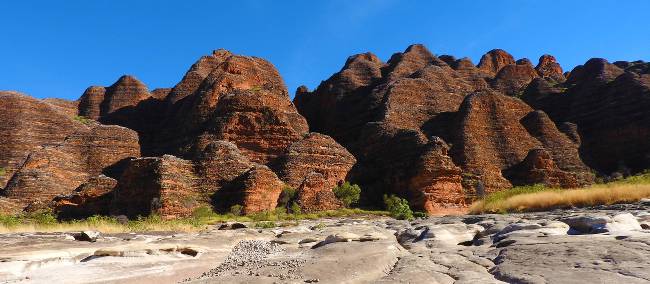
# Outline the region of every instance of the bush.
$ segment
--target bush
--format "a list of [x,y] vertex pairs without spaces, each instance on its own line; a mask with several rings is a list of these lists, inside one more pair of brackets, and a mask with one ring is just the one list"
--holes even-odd
[[334,193],[337,198],[342,201],[345,207],[349,207],[353,204],[355,204],[359,201],[360,197],[361,190],[359,186],[355,184],[351,184],[348,182],[346,182],[340,186],[335,187],[333,190]]
[[414,212],[413,215],[416,218],[426,218],[429,216],[424,212]]
[[236,216],[242,216],[243,214],[243,206],[238,204],[234,204],[236,205],[231,206],[229,210],[230,213]]
[[76,116],[75,115],[74,120],[82,123],[88,125],[86,124],[90,124],[92,121],[92,119],[87,118],[83,116]]
[[4,176],[6,173],[6,169],[4,167],[0,167],[0,177]]
[[193,218],[207,218],[212,216],[215,215],[212,209],[212,208],[206,206],[202,206],[193,210],[192,215]]
[[295,202],[294,201],[290,207],[290,210],[292,214],[301,214],[301,207]]
[[391,217],[401,220],[413,220],[413,213],[410,208],[407,200],[398,197],[394,195],[389,196],[385,195],[383,196],[385,206]]
[[274,228],[278,226],[273,222],[271,221],[265,221],[263,222],[256,222],[254,225],[254,227],[259,228]]
[[289,204],[294,200],[297,194],[297,190],[289,186],[285,186],[282,191],[278,200],[278,207],[288,208]]

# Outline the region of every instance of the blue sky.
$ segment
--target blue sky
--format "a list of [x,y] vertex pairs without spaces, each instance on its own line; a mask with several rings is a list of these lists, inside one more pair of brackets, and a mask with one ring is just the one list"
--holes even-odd
[[435,54],[451,54],[457,57],[469,56],[476,63],[482,54],[493,48],[505,49],[517,58],[528,57],[535,63],[541,54],[554,54],[565,69],[570,69],[592,57],[601,57],[611,60],[650,60],[650,1],[639,0],[619,1],[537,1],[531,0],[489,1],[343,0],[321,1],[206,1],[114,1],[85,0],[50,1],[7,0],[0,2],[0,90],[18,90],[39,98],[52,97],[75,99],[90,85],[111,85],[121,74],[135,75],[151,88],[174,86],[192,63],[214,49],[224,48],[240,54],[259,56],[271,61],[279,69],[292,95],[297,86],[304,84],[312,89],[342,66],[348,56],[357,53],[371,51],[384,60],[413,43],[423,43]]

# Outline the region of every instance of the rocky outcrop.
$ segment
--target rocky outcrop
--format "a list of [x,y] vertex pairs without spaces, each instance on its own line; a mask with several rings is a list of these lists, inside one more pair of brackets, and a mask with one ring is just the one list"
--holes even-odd
[[102,116],[106,116],[118,110],[128,107],[133,107],[142,101],[151,97],[147,87],[140,81],[132,76],[126,75],[121,77],[112,85],[107,88],[95,86],[89,87],[84,93],[79,100],[79,115],[92,119],[97,120]]
[[520,97],[522,94],[524,89],[534,78],[538,77],[538,74],[527,59],[526,61],[520,61],[516,64],[507,65],[501,68],[492,82],[492,87],[497,90],[507,95]]
[[[234,55],[226,51],[221,50],[215,52],[212,57],[205,57],[195,64],[183,80],[168,94],[168,102],[178,101],[169,107],[170,111],[160,126],[160,131],[154,137],[156,147],[149,152],[156,153],[169,153],[191,159],[195,157],[212,141],[223,140],[235,143],[241,151],[253,161],[264,164],[269,164],[279,157],[289,145],[298,140],[308,131],[306,121],[299,115],[290,101],[284,84],[276,69],[268,62],[259,58]],[[199,78],[203,78],[199,86],[195,87]]]
[[91,178],[68,195],[64,195],[56,196],[53,200],[53,210],[62,219],[89,217],[95,215],[108,215],[110,206],[113,199],[113,192],[116,188],[118,183],[115,179],[102,175]]
[[112,202],[111,213],[117,215],[123,214],[132,218],[136,216],[147,216],[153,213],[157,214],[166,219],[190,216],[196,208],[210,202],[196,190],[195,182],[197,178],[193,171],[193,163],[170,155],[165,155],[161,157],[150,157],[134,159],[129,162],[119,180],[119,185],[115,192],[114,200]]
[[55,196],[69,194],[91,177],[99,175],[105,170],[123,160],[132,157],[140,156],[137,133],[121,126],[106,126],[93,123],[70,135],[61,142],[54,144],[44,145],[32,151],[14,174],[3,191],[3,196],[20,200],[25,205],[32,203],[47,206]]
[[441,210],[452,207],[461,207],[467,205],[476,195],[472,195],[464,190],[462,184],[462,171],[460,167],[456,166],[448,154],[449,147],[442,139],[435,137],[423,154],[419,161],[415,166],[417,172],[410,180],[409,188],[415,192],[411,192],[411,203],[415,204],[417,208],[422,208],[425,212],[436,213]]
[[279,180],[276,174],[267,167],[262,165],[255,165],[238,179],[231,186],[238,194],[243,206],[243,210],[246,214],[265,211],[270,211],[276,208],[278,199],[284,186],[283,182]]
[[22,165],[29,154],[39,146],[44,145],[60,143],[69,135],[85,128],[83,124],[76,121],[68,113],[49,103],[15,92],[9,92],[1,91],[0,97],[0,139],[0,188],[4,188],[11,177]]
[[310,212],[339,209],[343,207],[343,203],[337,199],[333,191],[329,180],[322,174],[315,172],[309,172],[305,177],[297,189],[297,203],[301,208],[301,212]]
[[[478,66],[474,66],[470,60],[445,56],[437,57],[420,45],[413,45],[403,53],[397,53],[385,64],[369,53],[350,57],[341,71],[326,80],[313,93],[304,88],[299,89],[294,101],[299,110],[309,121],[311,130],[330,135],[354,154],[358,161],[348,176],[368,191],[361,194],[367,203],[380,203],[377,197],[385,193],[396,193],[408,198],[415,208],[432,212],[445,207],[461,206],[475,196],[511,187],[512,183],[501,173],[522,162],[532,149],[547,148],[560,169],[582,176],[580,185],[594,181],[578,155],[579,139],[571,138],[559,131],[549,119],[543,121],[543,130],[532,134],[520,121],[533,110],[526,103],[508,96],[522,96],[530,83],[540,76],[552,76],[553,62],[551,57],[542,57],[537,71],[528,59],[516,60],[503,50],[492,50],[483,56]],[[447,150],[446,142],[450,142],[449,154]]]
[[646,110],[650,102],[650,78],[642,62],[632,63],[619,62],[613,65],[602,59],[591,59],[586,64],[574,68],[564,84],[556,84],[540,79],[533,82],[527,89],[523,99],[534,108],[544,110],[558,124],[569,122],[575,124],[581,140],[580,154],[588,165],[603,174],[618,172],[625,174],[637,172],[650,167],[650,144],[647,143],[650,132],[647,127],[650,117]]
[[515,61],[512,55],[503,50],[499,49],[494,49],[482,56],[478,65],[478,68],[482,70],[488,74],[494,76],[504,67],[508,65],[514,65]]
[[557,61],[556,58],[551,55],[545,54],[540,57],[539,62],[535,69],[538,73],[540,77],[547,78],[552,80],[556,82],[562,82],[566,80],[563,73],[563,70],[560,65]]
[[304,139],[294,143],[287,149],[278,170],[279,176],[288,186],[298,189],[300,205],[304,211],[316,211],[324,208],[335,209],[339,203],[332,193],[332,189],[345,181],[348,173],[357,160],[343,147],[328,136],[316,133],[310,133]]
[[575,174],[561,170],[557,167],[551,155],[543,149],[534,149],[529,151],[529,152],[525,159],[519,164],[508,170],[509,173],[505,173],[511,182],[515,185],[542,184],[550,187],[559,188],[574,188],[580,185],[577,180]]

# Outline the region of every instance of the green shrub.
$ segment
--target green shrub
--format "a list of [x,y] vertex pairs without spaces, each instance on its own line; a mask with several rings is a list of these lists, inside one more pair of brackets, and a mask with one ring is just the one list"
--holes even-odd
[[6,169],[4,167],[0,167],[0,177],[3,177],[6,173]]
[[238,204],[234,204],[236,205],[231,206],[229,210],[230,213],[236,216],[242,216],[243,214],[243,206]]
[[202,206],[195,208],[192,213],[192,217],[195,218],[208,218],[214,216],[215,214],[211,208],[207,206]]
[[428,215],[424,212],[414,212],[413,215],[416,218],[426,218]]
[[31,222],[35,224],[42,225],[52,225],[57,224],[57,219],[55,215],[49,212],[39,212],[35,213],[32,213],[27,216],[27,219]]
[[361,190],[359,186],[355,184],[351,184],[348,182],[346,182],[340,186],[335,187],[333,190],[334,193],[337,198],[342,201],[345,207],[349,207],[354,204],[355,204],[359,201],[360,197]]
[[301,208],[298,203],[295,202],[294,201],[290,207],[290,210],[292,214],[301,214]]
[[254,227],[259,228],[274,228],[278,226],[273,222],[271,221],[263,221],[261,222],[256,222],[254,225]]
[[90,124],[92,121],[92,119],[87,118],[83,116],[78,116],[78,115],[74,117],[74,120],[82,123],[88,125],[86,124]]
[[20,217],[11,215],[0,215],[0,226],[9,228],[18,226],[19,225],[23,223]]
[[407,200],[398,197],[394,195],[389,196],[385,195],[383,196],[385,206],[391,217],[401,220],[413,220],[413,213],[410,208]]
[[297,194],[297,190],[287,185],[282,189],[282,191],[278,200],[278,207],[288,208],[291,203],[295,198]]

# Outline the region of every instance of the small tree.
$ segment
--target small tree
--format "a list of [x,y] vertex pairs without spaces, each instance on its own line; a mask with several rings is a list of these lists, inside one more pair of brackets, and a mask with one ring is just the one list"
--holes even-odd
[[359,186],[355,184],[351,184],[348,182],[346,182],[341,185],[334,188],[333,191],[335,195],[338,199],[342,201],[345,207],[349,207],[353,204],[355,204],[359,201],[360,197],[361,190]]
[[291,203],[295,198],[297,193],[297,190],[287,185],[286,184],[282,191],[278,200],[278,207],[288,208]]
[[391,217],[401,220],[413,220],[413,213],[409,206],[408,201],[393,195],[389,196],[385,195],[383,197],[385,206],[387,211],[389,211]]

